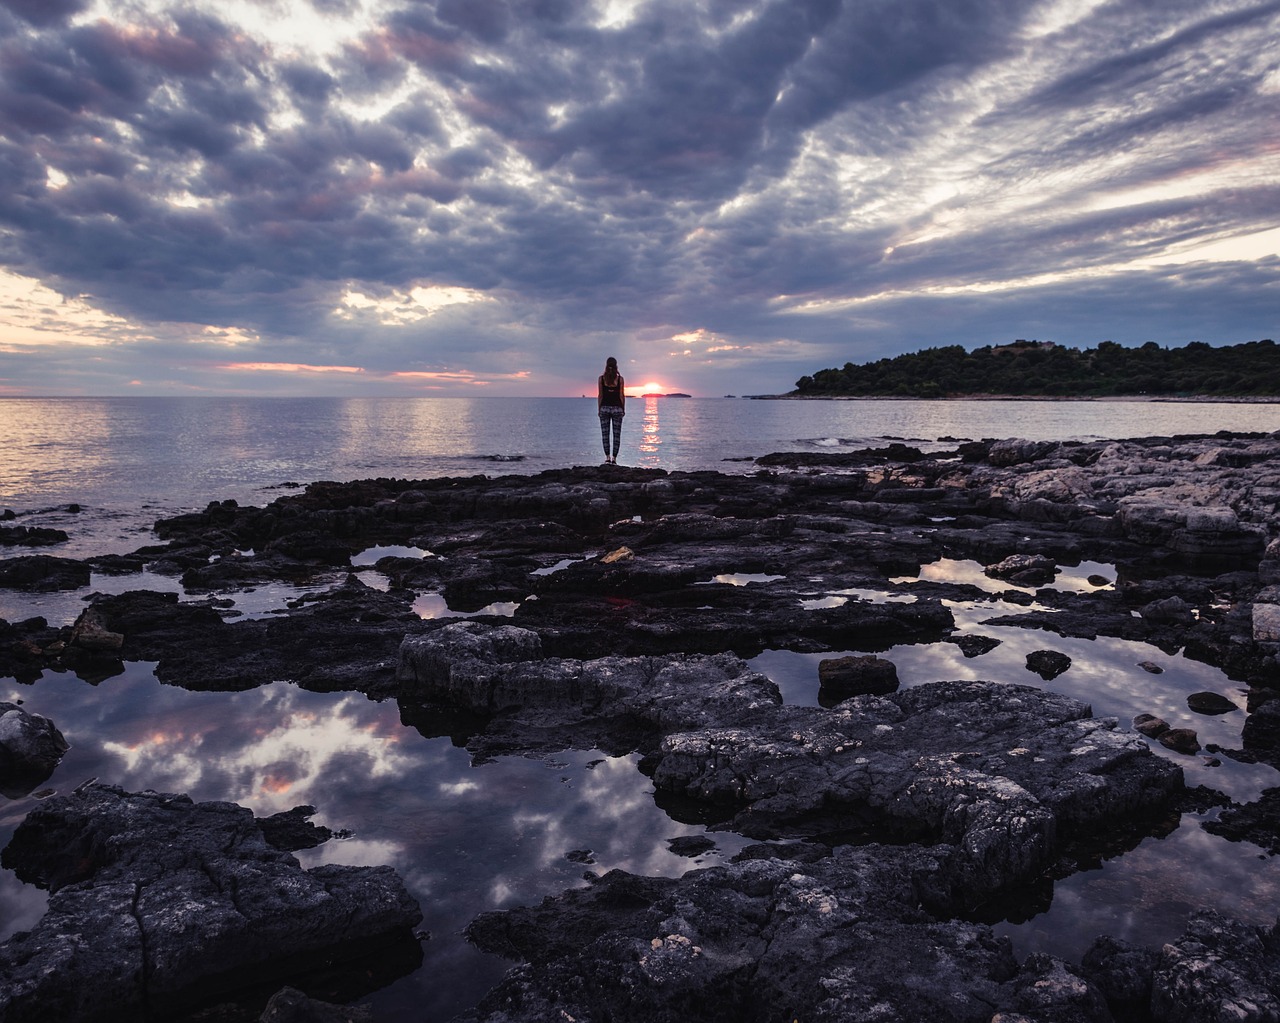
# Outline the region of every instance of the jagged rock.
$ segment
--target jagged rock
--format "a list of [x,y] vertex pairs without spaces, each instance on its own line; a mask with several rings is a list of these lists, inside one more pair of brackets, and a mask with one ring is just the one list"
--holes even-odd
[[68,641],[70,645],[94,652],[119,652],[123,646],[124,638],[122,634],[110,631],[103,622],[100,612],[91,606],[83,611],[74,624]]
[[1086,952],[1081,962],[1082,972],[1102,993],[1109,1003],[1115,1004],[1134,1014],[1146,1011],[1150,1004],[1154,972],[1159,959],[1159,950],[1100,935]]
[[1022,586],[1040,586],[1052,582],[1057,572],[1057,567],[1053,559],[1040,555],[1017,554],[1010,556],[995,564],[987,566],[984,571],[987,576],[1008,581]]
[[1193,754],[1199,751],[1200,745],[1197,734],[1193,729],[1183,728],[1170,728],[1159,733],[1157,740],[1164,746],[1176,752],[1187,754]]
[[396,670],[402,703],[442,701],[468,712],[497,717],[467,744],[478,756],[509,748],[558,749],[586,740],[605,747],[652,750],[661,732],[704,727],[782,703],[777,685],[731,654],[625,658],[611,657],[585,661],[538,657],[541,647],[536,633],[513,626],[492,626],[470,621],[449,624],[428,635],[404,639]]
[[987,653],[1001,645],[1002,641],[994,637],[982,635],[968,634],[956,637],[952,640],[960,649],[966,658],[973,658]]
[[228,803],[193,803],[187,796],[126,792],[116,787],[92,784],[40,804],[19,826],[0,860],[24,881],[50,889],[48,910],[36,926],[0,944],[0,1016],[10,1023],[58,1018],[87,1021],[172,1015],[214,990],[229,993],[297,968],[310,956],[337,962],[353,956],[355,942],[388,948],[414,942],[410,929],[422,918],[419,908],[391,867],[324,866],[303,871],[291,855],[272,849],[250,810]]
[[1042,954],[1032,954],[1022,965],[1012,984],[1012,993],[1006,996],[1012,1004],[1012,1013],[1002,1012],[992,1016],[992,1023],[1006,1023],[1013,1020],[1025,1020],[1037,1023],[1111,1023],[1112,1017],[1102,993],[1076,970],[1054,957]]
[[45,592],[79,588],[89,584],[91,577],[90,566],[77,560],[46,555],[30,555],[0,560],[0,587],[35,592]]
[[63,530],[40,527],[15,526],[13,527],[0,527],[0,546],[49,546],[66,542],[69,538],[67,533]]
[[1207,715],[1218,715],[1228,713],[1239,709],[1235,703],[1223,695],[1212,692],[1199,692],[1188,695],[1187,704],[1192,711]]
[[1072,662],[1069,656],[1060,652],[1051,650],[1039,650],[1029,653],[1026,657],[1026,665],[1027,669],[1039,675],[1047,681],[1051,680],[1069,669]]
[[1191,915],[1185,936],[1163,946],[1153,979],[1152,1014],[1156,1020],[1221,1021],[1280,1019],[1280,959],[1275,928],[1254,927],[1230,920],[1213,911],[1197,911]]
[[695,857],[710,851],[716,847],[715,841],[705,836],[682,836],[668,840],[668,847],[675,854],[688,857]]
[[1271,763],[1276,763],[1280,758],[1280,700],[1272,699],[1259,704],[1246,718],[1242,732],[1242,739],[1245,750]]
[[295,988],[284,987],[271,998],[259,1019],[259,1023],[374,1023],[375,1017],[372,1007],[365,1005],[337,1005],[311,998]]
[[1163,673],[1164,669],[1160,665],[1150,661],[1138,662],[1138,667],[1150,674],[1158,675]]
[[1272,603],[1254,603],[1252,610],[1252,639],[1259,642],[1272,643],[1280,643],[1280,605]]
[[818,663],[818,672],[821,691],[830,699],[838,700],[858,695],[883,695],[895,691],[899,684],[896,666],[891,661],[872,655],[824,659]]
[[1154,601],[1143,606],[1140,610],[1142,617],[1153,621],[1183,624],[1191,623],[1195,620],[1194,609],[1184,600],[1176,595],[1159,600]]
[[774,858],[768,847],[747,851],[732,864],[691,872],[680,879],[641,878],[614,870],[588,888],[566,892],[535,907],[483,914],[468,927],[468,939],[484,950],[526,961],[459,1023],[523,1023],[553,1018],[610,1019],[618,1023],[727,1023],[743,1019],[880,1020],[890,1023],[976,1023],[1015,1018],[1101,1023],[1111,1020],[1100,993],[1061,961],[1033,955],[1019,969],[1007,939],[996,938],[985,925],[935,919],[918,908],[918,885],[933,871],[946,868],[946,849],[839,847],[830,854]]
[[53,722],[43,716],[31,714],[16,704],[9,702],[0,702],[0,793],[9,798],[17,798],[29,792],[50,776],[70,746]]
[[1266,547],[1258,567],[1259,582],[1264,586],[1280,584],[1280,538],[1273,538]]
[[818,836],[833,830],[847,834],[860,826],[877,839],[888,835],[954,844],[971,856],[948,883],[959,887],[942,898],[964,900],[1036,871],[1066,828],[1093,831],[1113,812],[1140,813],[1159,805],[1182,785],[1180,771],[1150,753],[1140,739],[1115,731],[1115,722],[1089,719],[1086,704],[1032,688],[988,683],[948,682],[919,686],[884,697],[855,697],[830,710],[786,706],[758,713],[739,724],[665,736],[655,759],[653,778],[658,790],[738,809],[727,826],[756,838]]
[[259,818],[257,822],[267,841],[273,848],[288,852],[317,847],[335,836],[330,828],[312,823],[309,818],[316,814],[316,807],[308,805],[301,805],[265,818]]
[[1133,720],[1134,728],[1144,735],[1151,738],[1157,738],[1170,728],[1169,724],[1161,718],[1148,714],[1138,714]]
[[993,466],[1006,467],[1035,461],[1058,447],[1056,442],[1035,441],[1019,438],[999,440],[991,444],[986,457]]
[[1256,801],[1241,805],[1231,804],[1214,819],[1203,821],[1201,825],[1207,832],[1234,841],[1250,841],[1274,856],[1280,854],[1280,788],[1267,788]]

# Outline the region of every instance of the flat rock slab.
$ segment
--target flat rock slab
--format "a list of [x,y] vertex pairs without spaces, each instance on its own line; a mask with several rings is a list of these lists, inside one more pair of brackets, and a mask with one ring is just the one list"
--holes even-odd
[[324,955],[337,960],[371,949],[417,946],[410,929],[422,919],[419,907],[392,868],[326,865],[303,871],[295,857],[271,845],[251,810],[227,802],[195,803],[187,796],[131,792],[93,783],[39,805],[18,828],[0,860],[26,882],[50,889],[49,908],[37,926],[0,944],[0,1017],[8,1023],[57,1019],[84,1021],[165,1017],[216,992],[229,993],[286,976]]

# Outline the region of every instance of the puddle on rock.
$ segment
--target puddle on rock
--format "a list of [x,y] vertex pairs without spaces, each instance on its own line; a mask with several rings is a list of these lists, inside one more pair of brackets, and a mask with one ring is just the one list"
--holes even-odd
[[413,610],[423,619],[433,619],[457,617],[464,618],[488,615],[507,617],[513,617],[521,602],[494,602],[476,611],[468,612],[458,611],[450,609],[443,595],[435,592],[420,594],[413,602]]
[[393,557],[413,559],[423,559],[435,556],[432,552],[415,546],[393,545],[368,547],[351,558],[351,565],[355,567],[372,566],[385,557]]
[[[1006,580],[993,578],[985,574],[985,567],[979,561],[943,558],[938,561],[922,565],[918,576],[895,577],[888,581],[897,584],[924,581],[974,586],[988,592],[995,593],[1011,590],[1033,593],[1042,588],[1070,592],[1085,593],[1113,589],[1118,573],[1114,565],[1082,560],[1077,566],[1058,565],[1054,580],[1041,586],[1020,585]],[[1091,577],[1105,582],[1090,581]]]

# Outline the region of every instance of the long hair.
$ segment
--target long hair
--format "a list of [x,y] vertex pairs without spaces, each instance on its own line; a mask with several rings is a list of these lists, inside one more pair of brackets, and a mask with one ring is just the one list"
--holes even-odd
[[616,382],[620,375],[618,369],[616,357],[611,356],[607,358],[603,377],[611,386]]

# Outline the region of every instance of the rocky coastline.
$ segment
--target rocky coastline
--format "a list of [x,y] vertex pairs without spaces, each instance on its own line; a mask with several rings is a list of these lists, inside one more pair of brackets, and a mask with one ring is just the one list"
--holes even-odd
[[[1279,846],[1274,798],[1243,805],[1187,781],[1178,759],[1200,753],[1195,715],[1216,712],[1209,693],[1180,720],[1097,718],[1088,704],[1052,691],[1063,664],[1054,637],[1126,637],[1218,666],[1246,696],[1239,744],[1203,753],[1280,767],[1280,434],[1225,434],[1086,443],[983,440],[928,454],[902,444],[858,452],[768,455],[748,474],[580,466],[525,476],[314,483],[260,508],[225,502],[155,524],[158,542],[127,554],[75,560],[51,554],[59,538],[0,523],[0,544],[41,549],[0,558],[0,587],[38,591],[81,588],[96,574],[159,574],[179,579],[186,596],[138,589],[93,597],[73,625],[0,620],[0,676],[28,683],[50,668],[98,682],[129,661],[151,661],[161,682],[192,689],[235,692],[286,678],[305,688],[397,701],[403,721],[426,734],[455,734],[475,759],[586,749],[638,754],[659,798],[756,841],[729,863],[662,879],[612,871],[530,907],[477,915],[467,938],[517,965],[463,1020],[492,1023],[541,1020],[1159,1021],[1280,1018],[1280,933],[1199,911],[1180,940],[1151,949],[1101,936],[1079,963],[1036,954],[1020,961],[984,920],[998,907],[1075,870],[1090,848],[1140,842],[1187,806],[1221,805],[1216,825],[1269,851]],[[389,868],[300,868],[291,854],[307,836],[308,806],[271,825],[239,807],[93,784],[43,801],[4,851],[4,865],[52,894],[41,924],[0,944],[0,1019],[111,1018],[123,1004],[156,1018],[181,1018],[243,987],[288,991],[298,1018],[334,1018],[286,984],[374,949],[397,968],[413,969],[418,907]],[[977,561],[1021,611],[985,623],[1034,631],[1044,644],[1026,666],[1044,685],[948,680],[902,688],[882,652],[895,644],[951,643],[980,659],[992,638],[958,630],[948,602],[990,598],[988,589],[920,578],[920,568],[945,557]],[[54,722],[0,703],[0,781],[6,794],[31,791],[52,773],[65,746]],[[765,649],[864,652],[822,663],[822,707],[793,706],[745,660]],[[229,596],[248,586],[284,581],[316,588],[270,618],[239,617]],[[1117,577],[1080,592],[1053,588],[1056,574],[1085,560],[1114,564]],[[371,586],[351,559],[374,547],[418,549],[377,561],[386,589]],[[413,605],[424,592],[473,617],[422,619]]]

